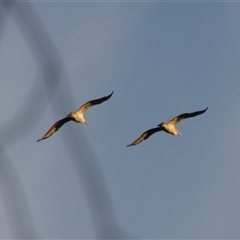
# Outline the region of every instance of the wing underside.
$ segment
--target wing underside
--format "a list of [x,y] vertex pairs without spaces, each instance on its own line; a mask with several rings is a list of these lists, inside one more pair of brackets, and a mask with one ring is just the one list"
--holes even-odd
[[203,110],[190,113],[184,113],[172,119],[167,123],[169,124],[173,124],[175,125],[182,120],[193,117],[203,114],[206,110],[207,111],[208,108],[207,108]]
[[146,131],[138,138],[133,142],[131,144],[127,145],[127,147],[136,145],[147,139],[153,134],[157,132],[162,130],[162,128],[160,127],[156,127],[158,128],[153,128]]
[[91,100],[81,106],[76,112],[78,112],[79,111],[83,113],[84,112],[91,107],[102,103],[106,101],[112,96],[113,92],[109,95],[98,99],[92,100]]
[[59,130],[59,128],[63,127],[61,126],[68,122],[72,120],[70,117],[66,117],[62,119],[53,124],[50,128],[44,135],[42,138],[37,140],[38,143],[40,141],[48,138],[52,135]]

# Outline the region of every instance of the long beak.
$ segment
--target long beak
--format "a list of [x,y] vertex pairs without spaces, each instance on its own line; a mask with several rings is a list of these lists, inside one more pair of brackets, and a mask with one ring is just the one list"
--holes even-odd
[[91,125],[85,120],[85,123],[89,126]]

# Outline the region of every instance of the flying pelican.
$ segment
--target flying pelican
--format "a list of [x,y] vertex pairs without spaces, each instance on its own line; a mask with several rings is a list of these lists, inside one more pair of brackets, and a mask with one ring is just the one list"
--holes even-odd
[[112,96],[113,92],[109,95],[98,99],[92,100],[91,100],[81,106],[78,110],[67,115],[68,116],[60,120],[53,124],[49,130],[47,131],[43,137],[37,140],[37,142],[48,138],[56,132],[61,126],[70,121],[74,121],[78,123],[84,123],[88,125],[88,126],[90,125],[84,117],[84,112],[90,108],[91,107],[100,104],[105,101],[106,101]]
[[127,147],[136,145],[140,143],[148,138],[153,134],[159,131],[164,131],[167,133],[174,135],[178,135],[183,136],[181,132],[176,128],[176,124],[185,119],[197,116],[204,113],[206,110],[207,112],[208,106],[205,110],[193,112],[194,113],[184,113],[175,117],[168,122],[167,123],[161,122],[162,123],[158,124],[158,127],[150,129],[146,131],[137,139],[133,142],[131,144],[127,145]]

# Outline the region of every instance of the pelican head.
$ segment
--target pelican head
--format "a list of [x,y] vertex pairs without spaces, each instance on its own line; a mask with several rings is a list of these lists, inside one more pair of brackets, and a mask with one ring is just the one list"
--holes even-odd
[[165,123],[164,122],[160,122],[162,123],[158,124],[159,127],[164,127]]
[[71,118],[75,118],[72,116],[75,114],[72,112],[70,112],[67,116]]

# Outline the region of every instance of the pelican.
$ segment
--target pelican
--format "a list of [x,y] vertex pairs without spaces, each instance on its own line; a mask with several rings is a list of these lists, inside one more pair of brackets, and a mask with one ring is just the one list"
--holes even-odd
[[146,131],[138,138],[133,142],[131,144],[127,145],[127,147],[136,145],[140,143],[148,138],[153,134],[160,131],[164,131],[167,133],[174,135],[178,135],[183,136],[181,132],[176,128],[176,124],[180,122],[182,120],[200,115],[207,111],[208,107],[207,108],[203,110],[190,113],[184,113],[175,117],[168,122],[166,123],[162,122],[156,126],[158,126],[158,127],[150,129]]
[[37,142],[48,138],[52,135],[57,131],[58,131],[60,127],[61,127],[66,123],[70,121],[74,121],[78,123],[84,123],[90,126],[90,125],[86,119],[84,118],[84,114],[86,110],[87,110],[91,107],[102,103],[105,101],[106,101],[112,96],[113,92],[109,95],[98,99],[92,100],[91,100],[82,105],[77,111],[69,113],[66,117],[60,120],[53,124],[50,128],[45,134],[42,138],[38,139]]

